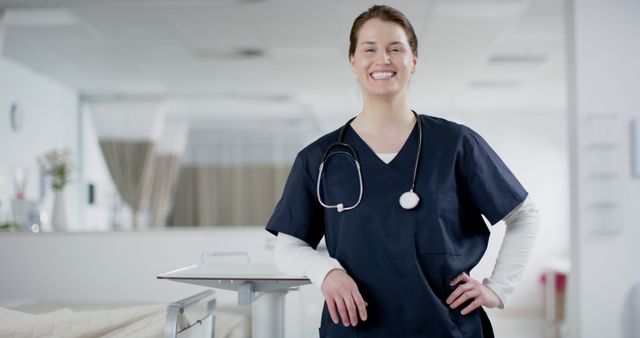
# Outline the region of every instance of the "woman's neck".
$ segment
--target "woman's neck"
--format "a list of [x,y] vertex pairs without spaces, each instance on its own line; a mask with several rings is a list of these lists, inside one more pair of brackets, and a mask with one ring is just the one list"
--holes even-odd
[[374,132],[385,129],[394,129],[406,127],[413,124],[414,118],[413,113],[407,105],[405,96],[404,95],[396,99],[370,97],[365,99],[362,111],[358,114],[357,118],[353,121],[359,129]]

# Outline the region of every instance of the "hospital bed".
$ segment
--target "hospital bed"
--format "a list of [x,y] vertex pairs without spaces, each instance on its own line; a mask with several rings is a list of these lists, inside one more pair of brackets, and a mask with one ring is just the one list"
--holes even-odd
[[85,337],[186,338],[247,338],[251,337],[250,326],[251,321],[246,314],[226,308],[218,309],[215,292],[211,289],[166,305],[150,305],[132,306],[107,309],[103,307],[98,309],[94,306],[90,307],[92,310],[75,311],[66,306],[46,304],[33,304],[16,309],[0,308],[0,337],[14,338],[23,337]]
[[[252,257],[272,258],[273,253],[265,244],[270,235],[265,232],[263,227],[235,229],[221,228],[130,233],[115,232],[111,233],[0,233],[0,308],[13,311],[10,315],[41,315],[67,308],[76,315],[106,311],[110,314],[143,304],[159,304],[152,308],[135,308],[154,312],[155,337],[163,337],[169,305],[209,289],[194,285],[156,280],[158,273],[191,263],[204,252],[214,249],[218,252],[237,250],[247,251]],[[251,337],[252,311],[251,306],[238,306],[235,293],[225,290],[215,290],[215,338]],[[202,330],[203,325],[198,324],[182,333],[177,333],[178,337],[187,336],[187,332]],[[199,318],[191,317],[187,306],[187,317],[191,323],[196,323]],[[0,334],[2,338],[15,336]],[[0,318],[0,327],[6,326]]]
[[167,308],[166,318],[164,330],[164,338],[191,337],[200,337],[215,338],[215,331],[214,333],[215,322],[216,298],[213,290],[208,290],[182,300],[169,304]]

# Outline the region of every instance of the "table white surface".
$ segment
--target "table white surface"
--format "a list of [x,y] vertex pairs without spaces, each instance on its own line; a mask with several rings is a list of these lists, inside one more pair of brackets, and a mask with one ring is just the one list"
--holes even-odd
[[293,290],[299,286],[312,283],[308,278],[281,274],[273,264],[267,263],[210,263],[206,262],[173,270],[160,274],[157,278],[221,289],[230,290],[238,292],[238,305],[252,305],[252,337],[256,338],[279,337],[284,337],[284,297],[288,291]]

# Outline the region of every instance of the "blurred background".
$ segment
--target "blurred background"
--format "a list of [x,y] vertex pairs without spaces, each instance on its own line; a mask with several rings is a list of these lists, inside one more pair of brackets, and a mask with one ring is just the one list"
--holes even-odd
[[[271,261],[274,240],[263,228],[280,196],[296,152],[318,137],[337,128],[361,110],[361,94],[347,58],[348,33],[354,18],[375,3],[370,1],[214,0],[0,0],[0,199],[0,306],[43,311],[43,304],[108,304],[170,301],[196,290],[191,287],[154,280],[157,273],[195,262],[203,251],[247,251],[255,261]],[[409,105],[418,112],[463,123],[482,134],[530,192],[541,212],[541,226],[531,262],[506,309],[489,311],[498,337],[640,337],[637,258],[640,151],[637,90],[640,86],[639,2],[619,0],[605,3],[592,0],[406,0],[386,3],[406,13],[419,38],[418,70],[410,85]],[[323,297],[315,286],[306,286],[286,296],[286,337],[316,337]],[[504,224],[494,225],[488,251],[471,275],[479,280],[490,275],[504,232]],[[220,304],[234,304],[234,295],[220,292]]]

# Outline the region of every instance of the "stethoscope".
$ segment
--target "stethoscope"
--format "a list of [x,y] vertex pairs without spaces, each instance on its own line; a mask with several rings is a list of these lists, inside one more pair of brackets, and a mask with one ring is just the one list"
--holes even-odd
[[[352,117],[341,129],[339,135],[338,141],[328,146],[323,155],[321,163],[319,167],[319,172],[317,182],[317,197],[320,204],[326,208],[336,208],[338,212],[342,212],[346,210],[351,210],[357,207],[361,201],[363,193],[363,184],[358,155],[354,148],[343,142],[345,132],[350,124],[356,117]],[[324,165],[329,158],[336,154],[344,154],[351,157],[355,164],[358,174],[360,190],[358,200],[354,205],[345,207],[343,203],[339,203],[335,205],[328,205],[323,202],[320,195],[320,191],[321,181]],[[400,206],[406,210],[410,210],[416,207],[420,199],[418,195],[414,192],[418,166],[421,151],[422,139],[422,128],[419,115],[413,109],[412,111],[416,118],[416,122],[418,126],[418,145],[414,167],[413,177],[411,187],[409,191],[405,192],[400,196],[399,201]],[[345,148],[347,151],[343,150],[339,151],[331,152],[332,148]]]

